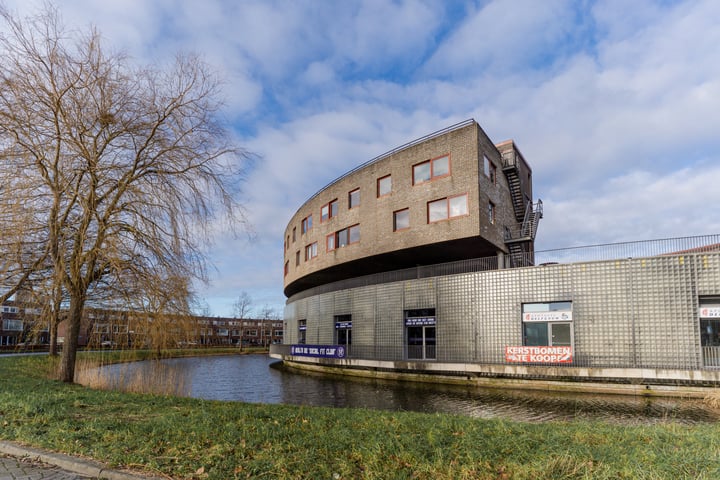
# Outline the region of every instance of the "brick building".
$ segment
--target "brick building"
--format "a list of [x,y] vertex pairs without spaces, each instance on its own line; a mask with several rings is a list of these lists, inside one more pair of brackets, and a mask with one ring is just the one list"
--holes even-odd
[[285,232],[284,275],[285,294],[289,297],[309,288],[352,277],[422,265],[429,265],[469,258],[497,256],[505,263],[515,258],[526,261],[532,251],[537,224],[542,213],[541,202],[532,203],[532,171],[513,141],[508,141],[495,146],[474,120],[468,120],[395,149],[358,167],[321,190],[301,206],[288,224]]
[[284,293],[288,297],[284,314],[284,345],[273,345],[270,355],[303,369],[352,369],[354,374],[420,374],[437,382],[442,378],[478,384],[490,378],[540,381],[571,381],[586,391],[588,384],[624,385],[644,394],[679,385],[720,385],[720,251],[712,247],[720,243],[720,234],[581,248],[535,251],[534,242],[543,202],[533,200],[532,171],[513,141],[494,144],[473,119],[403,145],[348,172],[309,198],[289,221],[284,234]]

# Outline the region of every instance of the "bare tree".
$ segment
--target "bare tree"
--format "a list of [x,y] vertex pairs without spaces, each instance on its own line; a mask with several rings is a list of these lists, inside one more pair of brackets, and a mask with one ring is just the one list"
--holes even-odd
[[233,310],[235,318],[241,319],[245,319],[249,318],[250,313],[252,309],[253,302],[251,297],[248,293],[243,291],[240,294],[236,300],[233,305]]
[[[275,309],[267,305],[265,305],[260,312],[259,317],[260,315],[262,330],[262,343],[264,347],[267,347],[271,340],[272,336],[272,327],[273,321],[277,320],[279,317]],[[268,330],[265,329],[269,328],[270,335],[267,334]],[[268,325],[266,327],[266,322]]]
[[[244,156],[218,120],[220,85],[206,65],[193,55],[178,55],[171,66],[135,68],[124,55],[105,52],[95,29],[82,34],[65,31],[56,10],[48,5],[39,16],[20,20],[1,8],[0,17],[6,25],[0,41],[0,185],[11,186],[15,202],[7,211],[5,229],[14,231],[0,242],[0,247],[11,254],[1,268],[8,293],[43,280],[53,284],[51,292],[67,299],[67,325],[59,377],[66,382],[74,381],[75,359],[83,310],[87,302],[117,301],[156,314],[165,309],[188,312],[188,288],[176,288],[179,279],[187,287],[193,279],[206,280],[206,248],[219,218],[236,228],[245,222],[234,195]],[[144,289],[147,295],[119,295],[123,290],[135,293]]]
[[242,350],[244,333],[244,320],[249,318],[252,307],[252,299],[248,293],[243,291],[238,297],[238,299],[233,303],[234,316],[240,320],[240,338],[239,342],[240,350]]

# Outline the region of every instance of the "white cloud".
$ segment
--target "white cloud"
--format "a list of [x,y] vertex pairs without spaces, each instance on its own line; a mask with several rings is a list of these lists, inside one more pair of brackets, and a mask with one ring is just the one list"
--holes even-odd
[[[227,80],[228,111],[243,145],[260,156],[245,185],[245,203],[258,236],[251,242],[219,236],[213,255],[219,271],[207,296],[224,305],[243,290],[282,302],[282,235],[288,220],[307,198],[336,177],[379,154],[458,121],[474,117],[495,142],[514,138],[534,169],[535,193],[545,201],[545,218],[540,226],[538,248],[720,231],[719,186],[720,64],[720,3],[713,0],[573,2],[569,0],[468,2],[461,5],[429,1],[359,1],[333,2],[186,0],[107,2],[65,0],[61,6],[65,17],[81,27],[94,22],[112,46],[127,50],[141,61],[167,61],[177,49],[199,52]],[[14,0],[8,4],[29,12],[33,5]],[[223,306],[214,308],[216,314],[231,313]]]
[[720,233],[720,217],[715,212],[713,206],[720,205],[720,189],[716,188],[720,180],[720,167],[716,164],[699,168],[683,168],[664,175],[636,169],[600,182],[597,189],[589,192],[579,191],[569,191],[559,199],[549,198],[544,201],[546,214],[540,225],[539,248],[548,248],[671,237],[678,237]]

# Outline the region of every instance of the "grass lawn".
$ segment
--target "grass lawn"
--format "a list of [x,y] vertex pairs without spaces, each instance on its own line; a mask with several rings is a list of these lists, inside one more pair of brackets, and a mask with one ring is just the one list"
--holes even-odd
[[441,414],[250,404],[103,391],[47,380],[56,363],[48,356],[0,357],[0,439],[92,458],[116,468],[125,467],[178,479],[330,479],[720,479],[720,425],[697,425],[621,426],[601,423],[557,422],[534,424]]

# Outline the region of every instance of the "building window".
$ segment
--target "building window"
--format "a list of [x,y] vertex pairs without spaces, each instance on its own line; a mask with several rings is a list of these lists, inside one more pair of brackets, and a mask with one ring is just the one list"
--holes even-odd
[[388,175],[377,180],[377,196],[380,197],[391,194],[392,188],[392,180],[390,175]]
[[303,319],[304,320],[298,320],[298,344],[306,344],[306,340],[307,320]]
[[427,207],[428,223],[436,222],[451,218],[467,215],[468,213],[467,194],[466,194],[440,199],[434,201],[428,202]]
[[348,197],[348,208],[351,209],[360,205],[360,190],[359,188],[349,192]]
[[720,367],[720,297],[706,297],[699,300],[699,310],[698,314],[700,323],[700,332],[703,361],[704,366]]
[[487,156],[483,155],[484,163],[484,172],[485,176],[489,179],[492,184],[496,184],[496,180],[497,176],[496,171],[496,167],[493,162],[488,159]]
[[352,343],[352,316],[348,314],[346,315],[334,315],[335,327],[335,345],[341,345],[348,349]]
[[301,227],[301,233],[304,234],[308,232],[312,227],[312,215],[309,215],[302,220]]
[[296,251],[295,258],[295,265],[298,266],[300,265],[300,260],[301,258],[300,251]]
[[94,333],[106,334],[110,333],[110,326],[107,324],[97,324],[97,322],[94,326]]
[[315,243],[310,244],[305,247],[305,261],[311,260],[311,259],[316,257],[317,255],[317,242],[313,242]]
[[325,222],[331,218],[337,216],[338,210],[338,203],[337,198],[322,207],[321,210],[321,222]]
[[522,305],[523,337],[523,346],[572,346],[572,302],[548,302],[546,303],[530,303]]
[[396,211],[393,214],[393,231],[408,229],[410,226],[410,217],[409,210],[408,208]]
[[336,233],[332,233],[326,236],[326,250],[329,252],[335,249],[335,241]]
[[436,316],[434,308],[405,310],[404,315],[405,319],[406,353],[408,359],[417,360],[434,360],[436,357]]
[[444,155],[444,156],[417,164],[413,166],[413,184],[415,185],[450,175],[450,162],[449,155]]
[[488,219],[491,224],[494,224],[495,222],[496,210],[495,206],[493,202],[489,202],[488,205]]
[[19,320],[11,320],[7,319],[9,320],[3,320],[3,330],[8,331],[23,331],[23,321]]
[[296,240],[296,227],[293,227],[292,234],[292,238],[293,244]]
[[337,248],[343,247],[350,244],[356,243],[360,241],[360,227],[358,223],[345,229],[339,231],[335,233],[334,243],[334,247]]
[[289,261],[286,261],[284,267],[284,276],[287,276],[289,272]]
[[285,250],[287,250],[289,249],[290,239],[289,234],[286,238],[285,245]]

